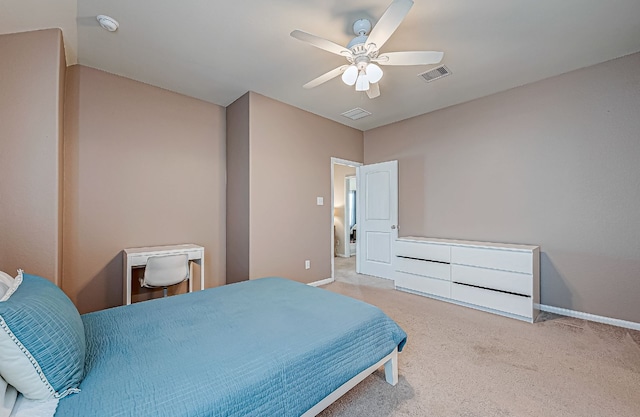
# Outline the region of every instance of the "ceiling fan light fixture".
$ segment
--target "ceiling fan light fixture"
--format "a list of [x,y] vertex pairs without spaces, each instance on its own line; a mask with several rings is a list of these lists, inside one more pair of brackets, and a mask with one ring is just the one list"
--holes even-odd
[[344,72],[342,75],[342,79],[345,84],[351,86],[352,86],[356,83],[358,76],[358,70],[356,66],[354,65],[350,65]]
[[379,82],[384,74],[380,66],[406,66],[429,65],[440,63],[443,57],[443,52],[431,51],[406,51],[382,53],[381,49],[393,34],[405,18],[414,4],[414,0],[391,0],[391,3],[373,27],[370,20],[366,19],[357,20],[353,26],[355,37],[345,47],[329,40],[300,30],[295,30],[290,33],[292,37],[316,47],[346,59],[348,63],[332,70],[303,85],[304,88],[313,88],[341,75],[344,83],[350,86],[355,86],[355,90],[360,92],[364,91],[370,99],[381,96]]
[[364,71],[360,71],[360,73],[358,76],[356,83],[356,91],[367,91],[369,88],[369,80],[367,76]]
[[375,83],[379,82],[383,75],[383,72],[381,68],[377,65],[373,63],[371,63],[367,65],[366,70],[366,74],[369,82],[371,83]]

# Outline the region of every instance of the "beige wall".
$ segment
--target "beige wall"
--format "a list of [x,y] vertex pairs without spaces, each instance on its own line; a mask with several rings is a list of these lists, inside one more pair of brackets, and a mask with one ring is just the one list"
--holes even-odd
[[0,231],[2,235],[0,242],[0,269],[14,275],[17,268],[23,268],[26,272],[43,276],[58,284],[60,280],[61,258],[60,240],[61,236],[61,203],[60,192],[62,171],[61,158],[65,63],[62,35],[59,29],[44,30],[0,36]]
[[68,68],[65,113],[64,251],[62,287],[82,313],[122,304],[122,249],[129,247],[191,243],[205,246],[205,287],[225,284],[225,108],[86,67],[74,66]]
[[[254,93],[250,94],[250,278],[278,275],[306,283],[331,278],[331,218],[333,211],[331,204],[331,157],[335,157],[360,162],[363,156],[363,139],[362,132],[285,104]],[[316,197],[324,197],[324,206],[316,206]],[[311,269],[305,271],[304,260],[311,260]]]
[[346,221],[345,210],[345,176],[355,176],[355,167],[337,164],[334,167],[334,197],[335,239],[336,243],[335,247],[335,251],[338,256],[345,256],[345,249],[349,243],[349,240],[345,241],[345,225]]
[[365,163],[399,159],[400,225],[401,235],[412,235],[535,244],[541,245],[541,300],[543,304],[626,320],[640,322],[638,299],[640,290],[640,140],[640,53],[629,56],[369,131],[365,133]]
[[227,206],[226,253],[227,276],[226,283],[233,283],[249,279],[249,252],[250,244],[249,240],[250,186],[249,182],[250,170],[249,152],[250,148],[249,123],[249,92],[227,107],[226,113],[227,129],[226,135],[227,147],[227,161],[231,161],[227,166],[227,195],[226,202]]

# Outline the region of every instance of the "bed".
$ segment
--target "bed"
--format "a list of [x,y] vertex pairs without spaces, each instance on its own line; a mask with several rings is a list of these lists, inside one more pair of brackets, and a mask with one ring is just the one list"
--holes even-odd
[[78,385],[59,397],[55,417],[102,416],[314,416],[367,376],[384,364],[386,380],[394,386],[397,381],[397,355],[407,341],[405,332],[378,308],[342,295],[281,278],[264,278],[182,295],[144,302],[83,315],[81,319],[85,337],[84,375]]

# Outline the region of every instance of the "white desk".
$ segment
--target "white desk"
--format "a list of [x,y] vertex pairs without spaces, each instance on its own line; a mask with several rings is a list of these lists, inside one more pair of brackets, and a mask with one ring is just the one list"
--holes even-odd
[[[188,254],[188,259],[200,265],[200,288],[204,290],[204,247],[192,244],[181,244],[183,245],[160,246],[150,247],[130,248],[124,249],[123,264],[123,303],[127,305],[131,304],[132,282],[132,268],[137,268],[146,266],[148,258],[152,256],[158,256],[180,254]],[[188,291],[192,293],[193,287],[193,277],[191,263],[190,264],[190,271],[188,283]]]

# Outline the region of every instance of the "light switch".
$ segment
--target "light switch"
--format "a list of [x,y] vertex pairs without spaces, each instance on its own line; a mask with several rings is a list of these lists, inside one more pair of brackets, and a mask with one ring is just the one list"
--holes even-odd
[[322,206],[324,204],[323,201],[323,197],[317,197],[317,204],[318,206]]

